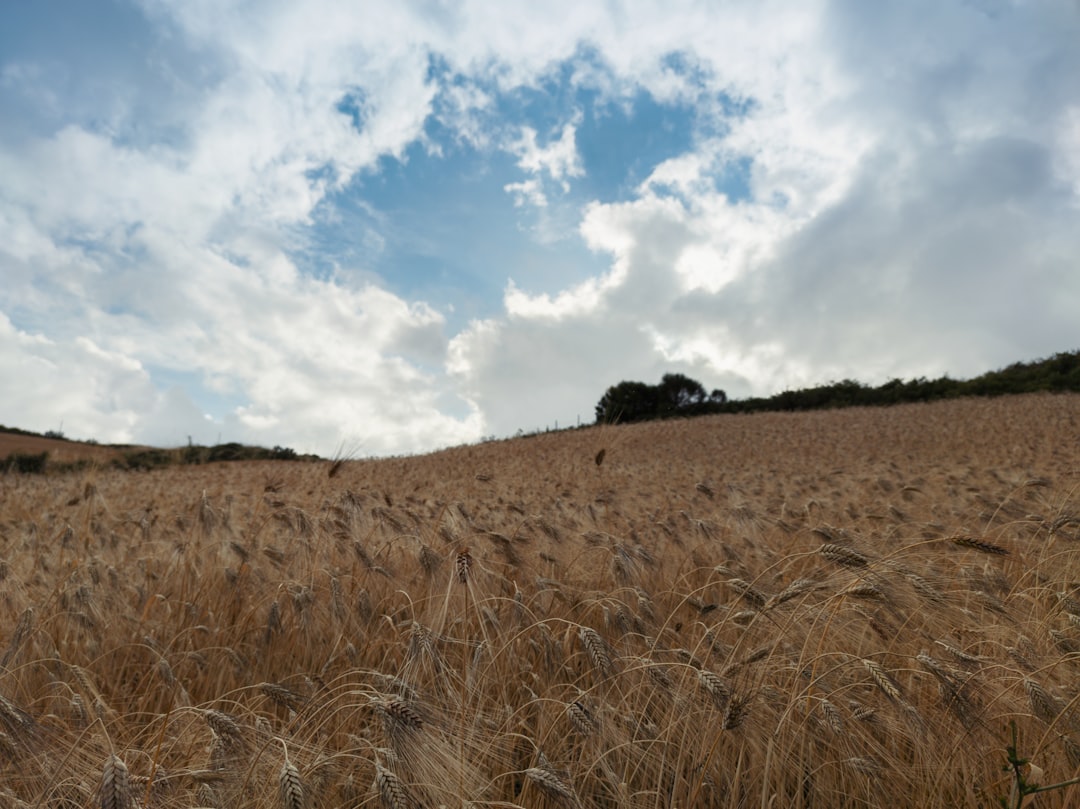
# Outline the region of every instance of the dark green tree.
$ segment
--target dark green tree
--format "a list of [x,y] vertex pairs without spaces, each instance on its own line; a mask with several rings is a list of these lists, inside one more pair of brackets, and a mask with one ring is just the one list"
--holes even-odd
[[710,395],[699,382],[682,374],[666,373],[658,385],[650,385],[640,382],[622,382],[609,388],[596,406],[596,420],[600,423],[625,423],[660,418],[696,415],[718,411],[721,405],[728,400],[723,390],[714,390]]
[[658,402],[659,410],[658,415],[663,418],[678,415],[687,415],[700,411],[709,398],[704,387],[698,382],[682,374],[674,374],[670,373],[664,375],[658,388]]
[[607,389],[595,409],[597,423],[627,423],[655,418],[658,410],[658,388],[641,382],[624,381]]

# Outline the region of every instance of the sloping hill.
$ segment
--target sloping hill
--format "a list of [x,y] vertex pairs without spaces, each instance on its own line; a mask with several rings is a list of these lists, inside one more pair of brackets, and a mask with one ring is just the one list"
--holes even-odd
[[[1080,776],[1080,394],[1034,395],[827,411],[726,415],[552,433],[409,458],[292,464],[247,461],[131,472],[108,467],[48,476],[0,476],[0,729],[0,804],[97,806],[102,782],[121,783],[165,809],[199,806],[280,809],[284,794],[297,806],[495,806],[653,809],[657,806],[972,809],[998,805],[1014,786],[1004,756],[1015,721],[1020,747],[1051,783]],[[1040,809],[1076,806],[1076,787],[1038,795]]]
[[118,448],[61,439],[56,439],[30,434],[0,431],[0,465],[13,454],[39,454],[46,451],[50,460],[62,464],[86,460],[101,463],[107,463],[122,456],[122,450]]

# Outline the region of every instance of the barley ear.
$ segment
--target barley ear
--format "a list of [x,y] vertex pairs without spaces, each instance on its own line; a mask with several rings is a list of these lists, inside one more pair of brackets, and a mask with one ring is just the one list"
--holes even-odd
[[408,805],[407,796],[403,785],[399,778],[391,771],[382,766],[379,762],[375,762],[375,783],[382,802],[386,809],[405,809]]
[[845,546],[832,543],[825,543],[819,548],[819,552],[823,558],[842,566],[859,568],[868,566],[869,561],[866,556],[852,549]]
[[869,659],[863,659],[862,662],[865,667],[880,690],[890,699],[896,702],[903,703],[903,696],[897,684],[881,665]]
[[569,809],[581,809],[582,804],[573,787],[564,781],[552,770],[545,767],[535,767],[525,770],[526,777],[532,782],[546,795],[558,804]]
[[460,583],[467,584],[469,580],[473,563],[473,559],[467,546],[458,553],[456,560],[456,574]]
[[[286,747],[284,763],[278,777],[279,795],[281,809],[305,809],[305,788],[298,769],[289,759]],[[282,747],[285,748],[284,741]]]
[[964,535],[958,535],[950,538],[953,543],[958,546],[970,548],[985,553],[995,555],[1009,555],[1010,551],[1006,548],[986,540]]
[[99,803],[100,809],[132,809],[132,800],[128,770],[123,761],[113,753],[106,761],[102,773],[102,779],[99,791]]
[[579,629],[579,637],[594,668],[604,675],[608,675],[614,673],[614,666],[609,648],[601,636],[593,628],[582,625]]

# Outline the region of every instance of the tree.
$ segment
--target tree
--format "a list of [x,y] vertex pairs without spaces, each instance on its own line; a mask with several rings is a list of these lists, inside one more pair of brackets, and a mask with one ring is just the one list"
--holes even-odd
[[595,410],[597,423],[625,423],[644,420],[656,417],[658,408],[658,388],[641,382],[625,381],[613,386],[609,387],[597,405]]
[[702,405],[708,400],[708,396],[704,388],[700,383],[681,374],[669,374],[664,375],[658,388],[659,410],[659,416],[664,417],[691,413],[701,409]]
[[682,374],[665,374],[659,385],[650,385],[640,382],[622,382],[609,388],[596,406],[596,420],[600,423],[625,423],[660,418],[695,415],[718,411],[719,406],[727,401],[726,393],[716,389],[710,395],[700,383]]

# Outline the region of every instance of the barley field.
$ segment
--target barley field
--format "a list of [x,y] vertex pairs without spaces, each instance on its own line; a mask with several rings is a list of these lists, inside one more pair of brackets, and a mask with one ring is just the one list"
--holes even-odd
[[[981,807],[1017,802],[1005,750],[1015,721],[1025,779],[1047,785],[1080,776],[1080,395],[1029,396],[815,413],[726,416],[574,431],[458,448],[423,457],[337,463],[242,463],[134,472],[101,469],[51,476],[0,475],[0,805],[14,809],[445,807]],[[1080,788],[1068,787],[1028,798],[1027,806],[1075,806]]]

